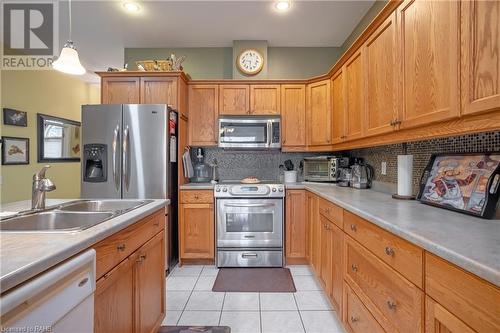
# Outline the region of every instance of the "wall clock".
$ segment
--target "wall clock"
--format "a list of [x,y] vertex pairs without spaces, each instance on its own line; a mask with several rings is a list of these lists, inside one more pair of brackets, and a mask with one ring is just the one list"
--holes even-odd
[[248,49],[241,52],[237,59],[237,65],[240,71],[246,74],[251,75],[256,75],[262,70],[264,62],[264,58],[259,52],[254,49]]

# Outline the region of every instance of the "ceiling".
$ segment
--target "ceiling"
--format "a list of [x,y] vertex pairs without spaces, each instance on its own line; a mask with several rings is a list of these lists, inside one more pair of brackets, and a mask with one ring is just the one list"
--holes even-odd
[[[73,39],[79,51],[82,63],[90,71],[105,69],[110,66],[119,67],[123,65],[124,47],[231,47],[233,40],[267,40],[270,47],[308,47],[341,46],[374,2],[357,0],[345,1],[293,1],[291,9],[285,13],[278,13],[274,8],[273,1],[140,1],[143,10],[137,14],[129,14],[122,9],[122,1],[97,1],[73,0],[72,8],[73,16]],[[59,35],[62,45],[68,37],[68,11],[67,2],[61,2],[59,8]]]

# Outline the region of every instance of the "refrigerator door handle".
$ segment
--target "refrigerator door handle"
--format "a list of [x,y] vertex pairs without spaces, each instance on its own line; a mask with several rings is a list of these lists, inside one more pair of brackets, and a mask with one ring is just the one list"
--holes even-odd
[[123,175],[125,188],[128,193],[130,182],[130,173],[129,158],[130,154],[129,149],[130,149],[129,134],[129,127],[127,126],[124,131],[123,148]]
[[117,169],[118,165],[117,158],[117,151],[118,139],[120,131],[119,129],[119,125],[117,125],[114,131],[114,133],[112,145],[112,163],[113,179],[116,191],[119,191],[120,181],[120,179],[119,174]]

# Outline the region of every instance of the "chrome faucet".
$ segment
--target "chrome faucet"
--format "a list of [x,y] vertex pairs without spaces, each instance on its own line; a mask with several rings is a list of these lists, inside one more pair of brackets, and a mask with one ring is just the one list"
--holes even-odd
[[50,165],[46,165],[38,172],[33,175],[32,194],[32,210],[38,210],[45,209],[46,192],[54,191],[56,188],[55,184],[49,179],[45,177],[45,173],[48,168],[50,168]]

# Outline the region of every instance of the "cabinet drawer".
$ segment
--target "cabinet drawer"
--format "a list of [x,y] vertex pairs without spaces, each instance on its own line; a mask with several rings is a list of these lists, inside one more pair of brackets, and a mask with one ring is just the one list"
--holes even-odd
[[94,246],[96,253],[96,279],[98,279],[122,261],[159,232],[165,228],[165,211],[162,209],[151,215],[121,231],[105,239]]
[[423,250],[401,238],[392,234],[361,218],[347,211],[344,211],[344,231],[374,253],[387,264],[394,268],[400,273],[420,288],[423,289]]
[[384,330],[371,314],[361,301],[348,285],[345,286],[346,294],[345,309],[346,313],[344,322],[346,327],[353,333],[364,333],[368,332],[373,333],[384,333]]
[[[356,293],[363,299],[365,304],[370,310],[385,329],[391,331],[395,329],[400,332],[420,332],[422,328],[423,302],[423,295],[422,291],[390,267],[353,240],[347,236],[346,247],[346,279]],[[364,294],[364,298],[360,296]]]
[[214,195],[212,190],[183,190],[180,194],[180,203],[213,203],[214,199]]
[[500,332],[500,288],[493,285],[455,266],[440,258],[426,252],[426,293],[445,308],[473,329],[479,332]]
[[344,227],[343,226],[343,209],[340,207],[324,199],[320,199],[319,202],[319,208],[320,214],[321,214],[334,223],[340,228]]

